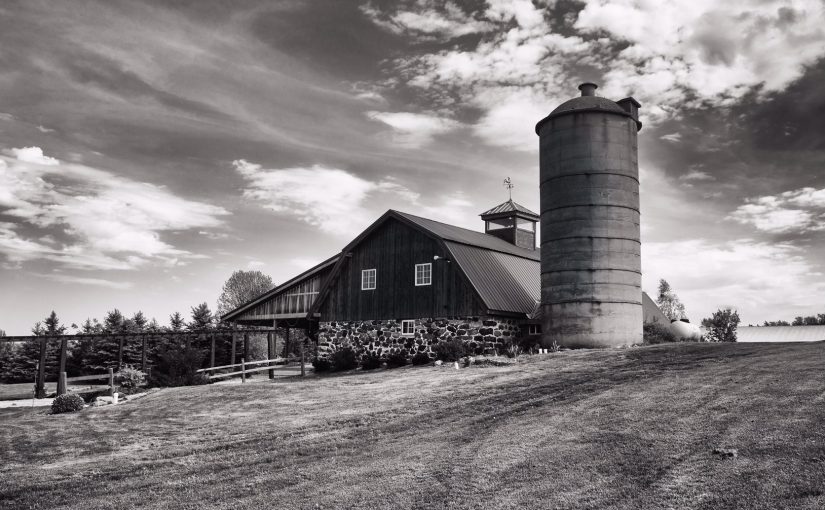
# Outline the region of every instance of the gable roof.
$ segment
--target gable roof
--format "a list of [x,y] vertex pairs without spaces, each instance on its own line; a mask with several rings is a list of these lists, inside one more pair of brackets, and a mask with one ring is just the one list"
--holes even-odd
[[459,227],[397,211],[391,209],[388,213],[393,213],[442,240],[472,246],[479,248],[498,252],[538,261],[540,260],[540,251],[521,248],[499,238],[488,234]]
[[290,288],[300,281],[313,276],[322,270],[335,263],[339,258],[341,254],[336,254],[313,267],[251,300],[228,312],[221,316],[221,320],[226,321],[238,316],[257,305]]

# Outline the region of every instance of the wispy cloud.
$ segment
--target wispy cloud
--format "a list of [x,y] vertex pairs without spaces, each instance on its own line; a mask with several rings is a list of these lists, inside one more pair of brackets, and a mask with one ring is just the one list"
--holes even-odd
[[87,269],[131,269],[156,262],[172,265],[200,256],[174,246],[162,238],[162,233],[219,226],[228,211],[220,207],[179,197],[164,187],[119,177],[108,171],[72,163],[66,164],[44,154],[39,147],[11,148],[6,156],[0,155],[0,207],[6,215],[18,218],[31,234],[37,230],[59,232],[62,236],[59,246],[47,245],[24,236],[19,225],[5,224],[0,233],[0,249],[8,258],[19,261],[43,258],[56,261],[68,266]]
[[805,188],[800,189],[781,193],[781,194],[748,199],[746,204],[740,205],[728,218],[743,224],[750,225],[761,231],[777,234],[795,232],[821,231],[825,229],[825,189]]
[[405,148],[419,148],[429,143],[437,136],[457,128],[460,124],[453,120],[428,114],[401,112],[387,112],[369,111],[365,114],[371,119],[381,122],[391,127],[394,131],[392,140],[395,145]]
[[133,288],[133,282],[127,281],[116,281],[98,278],[80,277],[57,273],[49,273],[51,274],[40,275],[45,278],[67,284],[93,286],[109,288],[119,290],[125,290]]
[[660,137],[660,139],[671,142],[680,142],[682,138],[682,137],[681,133],[670,133],[664,135]]
[[693,169],[682,175],[678,178],[683,181],[706,181],[715,180],[715,177],[704,171],[696,169]]
[[396,34],[408,33],[423,39],[432,38],[442,38],[451,39],[465,35],[489,31],[494,28],[491,23],[477,19],[467,13],[453,1],[437,2],[430,0],[419,0],[416,5],[420,8],[414,11],[406,10],[400,10],[394,13],[384,13],[369,4],[362,6],[362,11],[378,25]]

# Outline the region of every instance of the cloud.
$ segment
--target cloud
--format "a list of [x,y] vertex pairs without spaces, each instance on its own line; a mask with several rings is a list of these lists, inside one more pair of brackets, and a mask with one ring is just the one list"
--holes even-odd
[[738,207],[728,218],[746,225],[752,225],[757,229],[765,232],[777,234],[793,232],[800,233],[825,230],[825,189],[817,189],[809,187],[796,190],[784,192],[778,195],[760,197],[747,199],[745,204]]
[[58,273],[59,274],[51,274],[41,275],[42,277],[62,283],[95,286],[109,288],[119,290],[125,290],[130,289],[135,285],[131,282],[127,281],[113,281],[104,279],[72,276]]
[[398,146],[405,148],[419,148],[431,142],[436,136],[450,131],[457,128],[460,124],[453,120],[426,114],[399,112],[387,112],[369,111],[365,113],[370,119],[381,122],[393,128],[393,142]]
[[[15,158],[0,155],[0,208],[4,214],[18,218],[21,224],[5,224],[0,233],[0,249],[9,259],[19,261],[41,259],[58,261],[67,266],[86,269],[130,269],[156,262],[175,266],[186,259],[203,257],[173,246],[161,238],[161,233],[219,226],[222,222],[221,217],[230,214],[222,208],[182,198],[170,192],[164,187],[119,177],[107,171],[76,164],[66,164],[44,154],[38,146],[6,151]],[[31,240],[31,236],[36,235],[42,239],[45,232],[56,232],[62,236],[58,247]]]
[[429,0],[420,0],[415,4],[420,10],[399,10],[391,14],[384,13],[369,4],[362,7],[362,12],[375,23],[383,28],[397,34],[409,34],[422,39],[435,38],[451,39],[465,35],[484,32],[493,29],[493,25],[487,22],[479,20],[465,13],[463,9],[450,0],[440,4]]
[[[465,15],[494,27],[480,32],[477,41],[445,48],[437,45],[427,52],[398,58],[393,63],[404,80],[388,80],[387,87],[418,87],[420,96],[441,108],[475,107],[483,112],[475,130],[488,144],[535,151],[538,144],[528,144],[520,136],[500,137],[508,123],[495,123],[507,110],[526,114],[525,125],[538,120],[567,97],[577,81],[601,79],[600,95],[616,99],[633,94],[642,104],[642,119],[647,126],[676,117],[685,109],[732,106],[752,91],[762,101],[771,93],[784,90],[825,54],[822,2],[815,0],[797,0],[791,7],[783,0],[767,0],[756,3],[718,2],[714,0],[678,0],[666,3],[631,0],[587,0],[582,5],[525,0],[492,0]],[[407,19],[429,19],[430,8],[419,2],[407,7]],[[374,12],[370,17],[377,22],[399,15]],[[678,134],[664,136],[665,141],[679,141]],[[527,97],[534,108],[529,110]]]
[[467,218],[466,208],[472,205],[461,193],[434,196],[423,202],[420,194],[408,188],[391,176],[374,183],[344,170],[317,165],[306,167],[275,169],[264,169],[259,165],[243,160],[237,160],[232,163],[236,171],[249,182],[243,196],[258,201],[263,207],[278,213],[285,213],[330,234],[350,236],[358,233],[386,210],[384,205],[397,209],[404,209],[409,204],[416,214],[429,215],[441,221]]
[[682,138],[682,137],[681,133],[669,133],[671,134],[666,134],[660,137],[660,139],[667,141],[674,142],[680,142]]
[[686,181],[708,181],[715,180],[715,177],[707,173],[707,172],[695,169],[691,169],[688,173],[679,176],[679,180]]
[[655,292],[660,277],[669,282],[685,304],[691,321],[697,322],[723,305],[733,305],[738,309],[745,323],[759,323],[772,318],[761,315],[764,310],[771,310],[774,317],[792,317],[803,312],[810,313],[825,291],[823,276],[806,258],[804,250],[788,244],[759,242],[751,239],[740,239],[727,242],[712,242],[701,238],[668,242],[649,242],[644,244],[642,252],[643,286],[648,293]]

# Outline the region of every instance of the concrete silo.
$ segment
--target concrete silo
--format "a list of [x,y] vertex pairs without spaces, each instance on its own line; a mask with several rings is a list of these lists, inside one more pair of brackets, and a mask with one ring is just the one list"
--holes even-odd
[[554,342],[566,347],[610,347],[641,343],[643,318],[641,282],[639,189],[637,150],[638,114],[639,103],[631,97],[615,102],[595,95],[596,84],[584,83],[578,87],[582,95],[565,102],[537,124],[536,131],[540,138],[541,281],[542,286],[543,346],[548,347]]

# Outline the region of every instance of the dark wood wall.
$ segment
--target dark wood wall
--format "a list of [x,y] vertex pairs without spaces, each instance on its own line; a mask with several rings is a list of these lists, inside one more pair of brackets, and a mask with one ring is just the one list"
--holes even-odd
[[[385,319],[409,319],[431,317],[452,317],[477,316],[483,314],[483,309],[473,289],[454,262],[434,261],[433,256],[447,257],[437,242],[415,229],[395,219],[390,219],[360,243],[343,263],[339,276],[333,283],[329,293],[321,306],[321,321]],[[415,264],[432,263],[432,285],[415,287]],[[377,288],[373,290],[361,290],[361,270],[372,268],[377,269]]]
[[331,267],[323,270],[298,282],[245,312],[233,320],[242,321],[302,316],[308,313],[318,294],[321,283],[331,271]]

